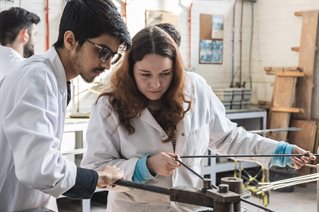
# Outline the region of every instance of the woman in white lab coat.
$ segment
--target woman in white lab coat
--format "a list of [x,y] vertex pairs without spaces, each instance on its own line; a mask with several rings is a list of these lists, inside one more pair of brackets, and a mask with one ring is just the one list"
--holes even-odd
[[[93,108],[87,134],[88,149],[82,162],[82,166],[99,170],[108,165],[116,165],[122,169],[126,180],[169,188],[177,186],[202,187],[201,180],[173,159],[178,155],[204,155],[210,149],[217,153],[228,154],[246,154],[297,153],[304,153],[305,151],[295,146],[265,138],[258,135],[249,133],[238,127],[225,117],[225,109],[204,79],[197,74],[184,71],[181,57],[177,46],[167,33],[157,27],[147,27],[134,36],[132,48],[128,51],[122,63],[111,79],[111,84],[109,90],[100,96]],[[173,211],[197,211],[203,208],[194,205],[171,202],[168,196],[134,189],[121,192],[109,192],[106,211],[150,211],[154,212]],[[296,158],[285,160],[272,161],[279,165],[293,165],[298,168],[310,160],[306,156],[302,159]],[[198,173],[203,174],[201,159],[182,159],[187,164]],[[269,166],[272,158],[247,158],[265,167]]]

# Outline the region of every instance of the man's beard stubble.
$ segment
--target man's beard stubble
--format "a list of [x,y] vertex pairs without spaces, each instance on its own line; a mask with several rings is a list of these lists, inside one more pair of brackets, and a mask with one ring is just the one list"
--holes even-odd
[[27,58],[32,56],[33,54],[34,56],[34,46],[31,41],[31,39],[29,39],[29,40],[24,46],[24,58]]

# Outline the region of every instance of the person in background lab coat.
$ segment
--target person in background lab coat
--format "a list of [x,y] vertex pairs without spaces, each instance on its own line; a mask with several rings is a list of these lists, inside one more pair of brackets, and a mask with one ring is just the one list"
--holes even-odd
[[[210,149],[217,153],[224,154],[238,154],[305,153],[306,151],[296,146],[262,137],[256,134],[252,134],[238,127],[225,116],[225,109],[203,77],[195,73],[185,72],[180,53],[177,46],[169,35],[163,30],[155,26],[145,28],[136,34],[132,40],[132,47],[127,52],[122,62],[112,76],[109,90],[101,95],[93,106],[87,132],[87,138],[88,148],[81,163],[82,167],[99,170],[110,165],[115,165],[124,170],[124,179],[140,183],[168,188],[178,186],[202,188],[202,180],[179,164],[174,158],[180,155],[204,155]],[[205,209],[194,205],[171,202],[168,196],[136,189],[128,189],[121,192],[108,192],[107,211],[137,212],[144,211],[160,212],[167,211],[197,211]],[[298,168],[315,159],[315,155],[299,158],[246,158],[265,167],[272,165],[290,165]],[[182,160],[199,174],[204,173],[200,158],[190,158]]]
[[0,12],[0,76],[0,80],[15,69],[23,60],[23,58],[28,58],[34,54],[34,47],[35,37],[37,33],[36,25],[40,22],[40,17],[37,15],[22,8],[16,7],[11,8]]
[[[75,164],[62,156],[59,150],[63,132],[67,101],[67,81],[79,75],[87,82],[92,82],[96,76],[108,69],[117,57],[119,47],[130,47],[131,41],[127,28],[115,5],[109,0],[71,0],[66,3],[61,19],[58,38],[55,44],[43,55],[36,55],[23,61],[19,67],[0,81],[0,96],[1,102],[0,121],[0,211],[12,211],[36,208],[47,208],[53,210],[57,210],[55,201],[53,197],[58,197],[62,194],[72,198],[90,198],[97,186],[104,187],[123,177],[122,171],[113,165],[97,171],[81,168],[77,168]],[[55,204],[51,205],[52,198]]]

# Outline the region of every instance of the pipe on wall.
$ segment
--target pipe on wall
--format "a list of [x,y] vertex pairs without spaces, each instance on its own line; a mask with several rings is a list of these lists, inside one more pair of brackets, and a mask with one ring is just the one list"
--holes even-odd
[[234,1],[233,10],[232,27],[232,75],[231,80],[230,87],[234,87],[235,85],[235,76],[236,78],[235,73],[235,31],[236,23],[235,25],[236,16],[235,18],[236,14],[236,6],[237,0]]
[[126,24],[127,22],[127,1],[125,0],[123,2],[123,17]]
[[45,50],[49,49],[50,44],[48,43],[50,43],[49,36],[49,0],[45,0],[45,31],[46,35],[44,36],[46,36],[45,43]]
[[191,59],[192,59],[191,53],[192,55],[191,48],[191,28],[192,20],[191,22],[192,18],[192,12],[193,0],[192,0],[189,7],[188,20],[188,68],[191,69],[192,65]]

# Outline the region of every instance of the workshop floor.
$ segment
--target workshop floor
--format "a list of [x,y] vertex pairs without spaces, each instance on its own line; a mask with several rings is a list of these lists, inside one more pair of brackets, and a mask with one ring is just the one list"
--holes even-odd
[[[317,212],[317,206],[316,183],[311,183],[306,185],[306,187],[296,186],[295,187],[293,192],[282,192],[272,191],[270,195],[270,202],[269,209],[278,212],[298,212],[302,211],[309,212]],[[70,212],[81,211],[81,201],[75,200],[70,200],[66,198],[58,199],[59,212]],[[100,192],[95,194],[91,204],[91,212],[105,212],[105,205],[104,200],[106,197],[106,192]],[[246,204],[247,203],[242,203],[242,208],[246,208],[250,212],[262,212],[263,210],[257,208]],[[252,197],[247,200],[256,203],[261,204],[261,201],[254,197]]]

